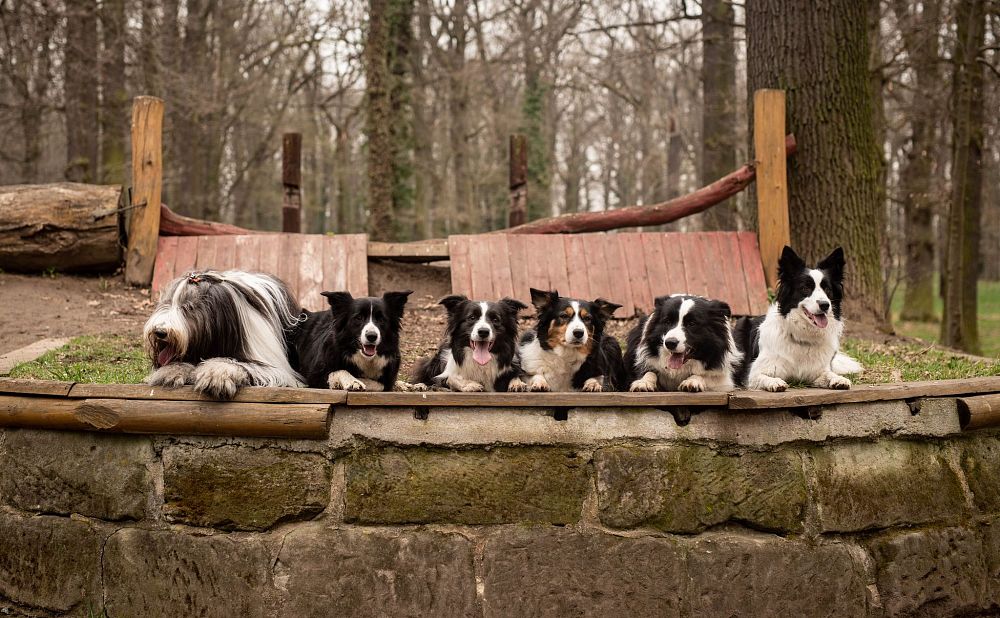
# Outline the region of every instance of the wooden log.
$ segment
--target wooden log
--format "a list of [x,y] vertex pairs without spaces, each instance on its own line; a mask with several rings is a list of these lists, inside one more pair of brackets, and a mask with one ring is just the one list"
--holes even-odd
[[784,90],[762,89],[754,92],[754,156],[758,175],[756,187],[760,252],[767,285],[772,290],[777,284],[777,263],[784,246],[790,245],[790,229],[788,205],[787,162],[782,152],[785,133],[785,94]]
[[0,268],[11,271],[36,272],[52,268],[60,271],[111,270],[120,264],[122,255],[119,228],[119,207],[123,194],[121,186],[104,186],[73,183],[57,183],[37,185],[16,185],[0,187]]
[[282,150],[282,180],[283,184],[282,231],[286,233],[301,233],[301,133],[285,133],[283,137]]
[[774,393],[761,391],[735,391],[729,397],[729,409],[776,409],[820,405],[908,399],[923,397],[941,397],[995,392],[1000,391],[1000,376],[961,379],[911,382],[893,384],[857,385],[848,390],[834,390],[811,388],[792,389],[787,391]]
[[162,128],[164,108],[163,101],[155,97],[141,96],[134,100],[131,132],[132,142],[132,182],[133,190],[132,203],[135,207],[130,219],[126,258],[125,279],[128,284],[146,286],[151,285],[158,241],[162,183]]
[[160,228],[159,232],[161,236],[188,236],[211,235],[237,235],[260,234],[271,234],[275,232],[253,230],[223,223],[206,221],[177,214],[165,205],[161,203]]
[[511,134],[509,140],[509,227],[515,227],[526,223],[527,211],[527,137],[523,134]]
[[295,439],[324,439],[328,436],[329,404],[274,404],[189,401],[151,401],[120,399],[64,399],[2,395],[0,399],[0,427],[9,427],[120,433],[290,438]]
[[966,430],[974,430],[984,428],[1000,426],[1000,392],[972,397],[965,397],[957,399],[957,403],[961,429]]
[[[573,213],[541,219],[493,233],[530,234],[596,232],[628,227],[634,227],[664,224],[705,210],[740,192],[756,178],[755,163],[749,163],[720,179],[689,194],[661,203],[645,206],[633,206],[600,212]],[[787,135],[785,141],[785,156],[795,153],[796,145],[794,135]]]
[[0,393],[30,394],[54,396],[67,396],[71,390],[75,383],[67,381],[43,380],[37,380],[17,378],[0,378]]
[[[145,400],[198,401],[217,401],[197,392],[190,386],[172,388],[156,387],[143,384],[98,384],[79,383],[73,384],[67,395],[71,398],[130,399]],[[301,403],[324,404],[344,404],[347,400],[346,391],[324,389],[272,387],[241,387],[232,401],[247,403]]]

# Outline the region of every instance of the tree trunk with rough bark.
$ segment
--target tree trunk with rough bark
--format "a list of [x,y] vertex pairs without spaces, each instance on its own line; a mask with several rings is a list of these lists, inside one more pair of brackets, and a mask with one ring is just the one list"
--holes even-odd
[[902,320],[931,321],[935,319],[933,282],[935,266],[933,220],[934,192],[940,181],[936,178],[935,133],[939,116],[936,104],[929,105],[925,93],[933,93],[938,87],[940,81],[938,31],[940,24],[940,2],[936,0],[924,0],[921,11],[911,10],[912,4],[906,0],[893,0],[892,6],[901,30],[906,51],[915,76],[914,94],[909,107],[910,127],[909,147],[905,164],[900,177],[901,198],[903,203],[906,253],[904,301],[901,316]]
[[[718,179],[732,170],[736,164],[736,59],[733,28],[734,10],[730,0],[703,0],[701,17],[703,57],[701,75],[703,101],[702,112],[702,151],[701,184],[705,185]],[[705,212],[703,216],[703,224],[706,230],[736,230],[738,218],[736,199],[730,199]]]
[[[748,99],[752,105],[752,93],[759,88],[780,88],[787,91],[787,132],[795,134],[799,147],[797,156],[789,162],[789,209],[792,243],[798,252],[815,261],[837,246],[844,246],[848,261],[846,280],[849,316],[885,323],[885,302],[881,252],[885,216],[880,199],[881,160],[873,120],[873,102],[869,72],[869,48],[866,0],[747,0]],[[754,138],[750,126],[750,144]]]
[[979,254],[979,225],[981,209],[984,99],[983,94],[983,68],[976,58],[984,44],[985,22],[985,0],[958,1],[955,12],[956,30],[952,100],[953,145],[952,150],[952,190],[948,224],[948,243],[944,282],[944,309],[941,331],[941,343],[973,353],[979,353],[977,321],[977,293]]
[[103,52],[101,58],[101,80],[102,100],[100,117],[101,151],[100,177],[103,184],[126,184],[126,135],[129,129],[128,96],[125,79],[125,29],[126,23],[125,0],[104,0],[101,11],[101,21],[103,44]]
[[95,129],[98,125],[98,91],[94,79],[98,71],[97,4],[94,0],[68,0],[66,4],[66,42],[64,66],[64,98],[67,145],[65,176],[67,180],[78,182],[93,182],[97,180],[98,162],[98,137]]

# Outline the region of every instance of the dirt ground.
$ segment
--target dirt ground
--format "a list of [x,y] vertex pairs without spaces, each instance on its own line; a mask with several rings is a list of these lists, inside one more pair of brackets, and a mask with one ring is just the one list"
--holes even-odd
[[44,338],[114,333],[139,335],[142,325],[152,309],[148,291],[127,287],[120,274],[101,276],[74,276],[58,274],[53,276],[0,274],[0,353],[10,352]]

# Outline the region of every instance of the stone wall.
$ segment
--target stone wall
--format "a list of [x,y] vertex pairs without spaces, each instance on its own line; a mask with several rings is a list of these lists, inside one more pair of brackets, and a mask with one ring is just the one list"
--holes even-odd
[[563,422],[542,410],[430,409],[426,419],[416,419],[413,410],[337,408],[328,441],[132,436],[6,429],[0,437],[0,615],[219,616],[822,616],[995,615],[1000,608],[1000,433],[960,433],[953,399],[924,400],[915,415],[904,401],[826,407],[817,421],[782,411],[743,413],[706,410],[679,428],[669,413],[653,410],[571,410]]

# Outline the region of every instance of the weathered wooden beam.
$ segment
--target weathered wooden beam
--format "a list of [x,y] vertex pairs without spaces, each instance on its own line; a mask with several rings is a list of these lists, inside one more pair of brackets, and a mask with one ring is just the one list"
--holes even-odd
[[128,284],[146,286],[151,285],[158,241],[162,183],[162,128],[164,109],[163,101],[155,97],[141,96],[134,100],[131,131],[132,145],[132,205],[136,208],[131,212],[126,256],[125,279]]
[[0,378],[0,393],[30,394],[54,396],[67,396],[75,383],[70,381],[39,380],[16,378]]
[[[143,384],[92,384],[78,383],[73,385],[68,394],[70,398],[132,399],[143,400],[198,401],[216,401],[199,393],[189,386],[174,388],[155,387]],[[231,401],[241,403],[295,403],[340,404],[346,403],[347,395],[345,391],[337,391],[325,389],[261,387],[242,387]]]
[[985,395],[959,398],[957,402],[961,429],[966,430],[972,430],[1000,426],[1000,392]]
[[166,204],[161,204],[160,227],[160,236],[167,236],[227,235],[270,234],[276,233],[274,232],[248,229],[228,224],[203,220],[184,216],[173,212]]
[[[661,203],[645,206],[631,206],[608,211],[573,213],[536,220],[516,227],[500,230],[493,233],[530,234],[597,232],[622,228],[664,224],[705,210],[742,191],[756,176],[755,163],[748,163],[739,169],[716,181],[689,194]],[[785,156],[793,154],[797,148],[794,135],[787,135],[785,141]]]
[[735,391],[729,397],[729,409],[774,409],[820,405],[908,399],[922,397],[941,397],[996,392],[1000,391],[1000,376],[949,380],[927,381],[872,385],[857,385],[848,390],[833,390],[809,388],[793,389],[784,392],[774,393],[759,391]]
[[658,393],[508,393],[402,392],[383,393],[365,392],[348,392],[347,397],[347,406],[377,406],[492,407],[531,407],[535,408],[586,407],[617,407],[632,408],[643,407],[666,408],[677,406],[726,407],[729,397],[728,393],[684,393],[680,392]]
[[282,171],[283,193],[282,218],[282,231],[286,233],[301,233],[301,149],[302,137],[300,133],[284,133],[282,144]]
[[276,404],[191,401],[156,401],[121,399],[74,399],[2,395],[0,399],[0,427],[9,427],[122,433],[290,438],[295,439],[324,439],[328,436],[329,404]]
[[449,245],[447,239],[430,239],[421,241],[398,243],[371,241],[367,242],[367,256],[370,258],[391,259],[399,261],[422,262],[445,260],[449,259]]
[[768,287],[774,289],[777,284],[777,263],[784,246],[790,245],[790,229],[788,205],[787,162],[784,152],[785,128],[785,94],[784,90],[762,89],[754,92],[754,157],[757,168],[757,179],[756,186],[759,242],[762,262]]

